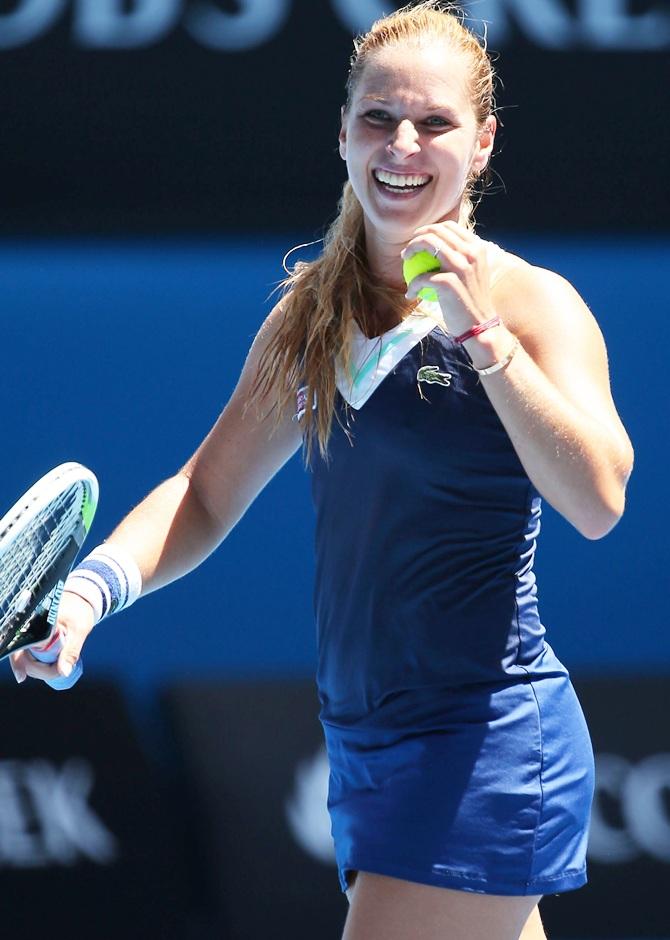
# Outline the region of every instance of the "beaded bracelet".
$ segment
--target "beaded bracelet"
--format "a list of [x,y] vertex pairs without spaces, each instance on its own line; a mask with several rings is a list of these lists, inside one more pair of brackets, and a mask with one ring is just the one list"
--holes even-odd
[[498,315],[492,318],[479,324],[475,325],[461,335],[455,337],[455,342],[462,344],[467,340],[476,336],[489,329],[500,325],[502,321]]
[[521,343],[516,339],[509,353],[502,359],[490,366],[482,369],[473,366],[474,370],[481,376],[489,376],[503,369],[511,362]]
[[142,587],[141,573],[135,560],[126,550],[115,544],[104,543],[95,549],[74,568],[66,580],[64,590],[78,595],[88,602],[93,609],[96,624],[105,617],[128,607],[139,597]]

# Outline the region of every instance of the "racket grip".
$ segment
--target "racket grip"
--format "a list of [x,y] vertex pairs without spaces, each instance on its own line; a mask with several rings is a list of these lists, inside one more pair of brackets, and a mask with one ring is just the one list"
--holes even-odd
[[[83,665],[81,656],[77,661],[70,675],[66,677],[60,676],[54,679],[44,680],[51,688],[57,691],[67,690],[73,687],[83,674]],[[50,664],[56,662],[60,653],[62,646],[59,638],[45,649],[40,649],[32,646],[29,650],[33,658],[41,662]]]

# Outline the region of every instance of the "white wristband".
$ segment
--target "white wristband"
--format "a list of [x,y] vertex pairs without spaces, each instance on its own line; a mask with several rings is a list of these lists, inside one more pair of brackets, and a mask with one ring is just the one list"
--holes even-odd
[[140,570],[134,558],[124,549],[112,543],[103,543],[81,561],[72,571],[65,582],[64,590],[77,594],[89,603],[93,609],[96,623],[104,618],[129,606],[141,595],[142,579]]

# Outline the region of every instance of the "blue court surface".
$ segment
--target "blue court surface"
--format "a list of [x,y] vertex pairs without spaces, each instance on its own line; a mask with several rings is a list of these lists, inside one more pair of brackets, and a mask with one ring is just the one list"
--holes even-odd
[[[0,481],[0,498],[8,505],[28,482],[63,460],[76,459],[92,467],[101,481],[101,501],[91,538],[101,540],[130,506],[189,457],[229,397],[254,334],[272,303],[271,294],[282,276],[281,259],[290,247],[310,237],[194,242],[172,240],[0,243],[1,327],[5,353],[0,385],[6,403],[2,441],[12,455]],[[508,249],[565,275],[576,285],[596,315],[608,343],[614,397],[636,448],[636,466],[629,488],[627,513],[615,531],[601,542],[588,542],[546,507],[537,561],[541,611],[557,653],[576,674],[662,672],[670,663],[670,633],[664,623],[668,504],[657,496],[666,490],[670,447],[667,425],[666,351],[670,345],[666,282],[670,256],[670,241],[523,238],[500,235],[494,239]],[[231,674],[310,674],[314,664],[311,576],[312,515],[307,482],[299,459],[295,457],[268,487],[216,555],[184,583],[154,595],[97,636],[88,653],[89,670],[120,670],[127,685],[145,690],[172,676],[208,672]],[[225,614],[212,619],[211,600],[225,595]],[[180,641],[180,624],[196,621],[186,644]],[[222,620],[236,626],[221,643]],[[273,562],[263,566],[260,591],[258,563],[263,555]],[[119,637],[133,634],[133,644],[119,643]],[[160,623],[160,644],[151,639]],[[288,638],[281,624],[293,624]]]

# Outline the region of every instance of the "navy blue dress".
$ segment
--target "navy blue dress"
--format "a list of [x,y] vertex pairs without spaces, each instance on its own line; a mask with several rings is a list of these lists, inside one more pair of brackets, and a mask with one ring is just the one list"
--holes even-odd
[[547,642],[538,612],[533,562],[540,525],[540,501],[464,350],[442,330],[424,322],[407,338],[406,321],[374,342],[358,335],[356,374],[373,380],[355,409],[339,393],[327,461],[313,457],[312,488],[317,517],[315,601],[318,643],[318,691],[330,765],[329,808],[342,891],[347,889],[349,871],[363,870],[437,886],[504,895],[538,895],[576,889],[586,881],[585,854],[593,784],[593,754],[584,718],[567,672]]

